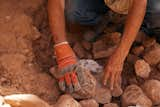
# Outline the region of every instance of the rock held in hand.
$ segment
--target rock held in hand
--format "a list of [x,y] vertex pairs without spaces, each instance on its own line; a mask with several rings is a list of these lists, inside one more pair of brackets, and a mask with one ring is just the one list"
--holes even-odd
[[154,106],[155,105],[160,105],[160,81],[156,80],[149,80],[145,82],[143,86],[143,89],[146,95],[152,100]]
[[137,76],[144,78],[148,78],[151,71],[151,69],[149,64],[143,60],[137,60],[135,64],[135,71]]

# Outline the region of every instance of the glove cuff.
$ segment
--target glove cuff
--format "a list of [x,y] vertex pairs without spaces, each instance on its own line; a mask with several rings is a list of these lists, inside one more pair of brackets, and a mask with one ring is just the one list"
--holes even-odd
[[57,58],[55,59],[57,59],[58,67],[60,70],[66,67],[66,66],[76,64],[77,61],[76,56],[73,51],[69,44],[67,43],[69,42],[61,42],[63,43],[56,44],[54,47],[54,51]]

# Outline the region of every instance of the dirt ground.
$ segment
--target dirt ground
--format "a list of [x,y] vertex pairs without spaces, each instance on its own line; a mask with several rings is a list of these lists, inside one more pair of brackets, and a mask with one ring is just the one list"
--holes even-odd
[[[52,36],[48,24],[48,20],[46,7],[47,1],[45,0],[0,0],[0,95],[6,95],[20,93],[29,93],[34,94],[46,101],[50,104],[55,104],[61,93],[58,88],[57,83],[53,76],[50,74],[49,70],[51,67],[56,65],[55,57],[54,54]],[[122,75],[122,88],[124,91],[128,85],[135,84],[141,87],[144,82],[151,79],[155,79],[160,81],[160,46],[154,38],[145,37],[140,31],[135,43],[134,43],[129,55],[128,55],[124,65],[124,69]],[[119,31],[121,33],[124,22],[125,16],[114,14],[110,10],[105,18],[110,20],[108,20],[108,24],[104,31],[104,36],[100,37],[95,43],[82,42],[81,33],[68,33],[68,38],[70,43],[77,55],[81,59],[94,59],[102,66],[106,63],[106,59],[110,56],[117,45],[119,44],[121,36],[120,33],[116,33],[110,34],[110,33]],[[143,60],[145,67],[139,67],[140,65],[138,63],[136,73],[134,68],[136,61],[140,59],[144,59],[147,63],[147,65]],[[118,103],[116,104],[121,105],[121,97],[113,97],[111,102]],[[100,79],[102,74],[94,76]],[[139,71],[148,71],[144,73],[139,73]],[[80,35],[76,38],[72,36]],[[127,105],[131,103],[126,102]],[[151,69],[148,67],[150,65]]]
[[44,0],[0,0],[0,95],[6,95],[16,93],[31,93],[35,94],[39,96],[43,99],[52,104],[56,101],[59,96],[59,93],[55,79],[49,74],[49,68],[55,64],[53,56],[51,37],[49,30],[48,31],[47,12],[45,7],[47,2]]

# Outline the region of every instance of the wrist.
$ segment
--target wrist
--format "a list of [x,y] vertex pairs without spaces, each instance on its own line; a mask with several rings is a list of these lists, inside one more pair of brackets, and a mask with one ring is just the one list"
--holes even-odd
[[66,67],[66,66],[75,64],[77,61],[76,56],[73,51],[68,42],[62,42],[54,45],[54,50],[57,62],[60,69]]

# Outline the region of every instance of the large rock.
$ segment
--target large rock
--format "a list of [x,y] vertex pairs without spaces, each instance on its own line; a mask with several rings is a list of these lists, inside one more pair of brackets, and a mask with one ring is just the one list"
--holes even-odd
[[50,105],[38,97],[34,95],[28,94],[16,94],[12,95],[9,95],[4,97],[5,103],[11,105],[11,107],[51,107],[51,105]]
[[136,85],[131,85],[127,87],[124,92],[122,96],[122,107],[125,107],[138,105],[142,107],[151,107],[152,105],[152,101],[145,95],[141,89],[141,88]]
[[93,98],[91,97],[95,96],[95,91],[96,93],[95,89],[96,91],[96,80],[90,72],[91,71],[85,70],[87,71],[82,71],[81,74],[82,76],[83,74],[82,78],[79,78],[80,86],[81,84],[81,89],[79,91],[72,93],[72,96],[76,99],[84,99]]
[[82,107],[99,107],[99,104],[93,99],[89,99],[87,100],[83,100],[78,103],[80,103]]
[[160,105],[160,81],[156,80],[149,80],[145,82],[143,86],[143,89],[147,96],[152,100],[154,106],[155,105]]
[[103,40],[99,40],[94,43],[93,44],[93,52],[92,50],[94,58],[95,59],[97,59],[109,57],[114,51],[116,48],[116,46],[110,45],[111,46],[106,45],[106,41],[102,39]]
[[55,105],[55,107],[81,107],[81,105],[69,95],[62,95],[59,99]]
[[135,64],[135,69],[136,75],[141,77],[144,78],[148,78],[151,71],[150,65],[143,60],[137,60]]
[[97,63],[97,62],[93,60],[91,60],[87,59],[89,60],[83,59],[79,61],[79,64],[93,73],[101,73],[103,71],[103,67]]

